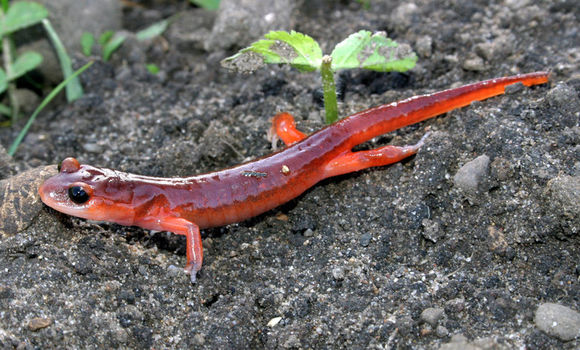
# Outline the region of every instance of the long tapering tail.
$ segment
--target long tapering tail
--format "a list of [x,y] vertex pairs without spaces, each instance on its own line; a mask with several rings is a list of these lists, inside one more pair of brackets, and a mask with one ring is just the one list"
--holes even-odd
[[351,130],[351,136],[347,142],[349,147],[353,147],[372,138],[408,125],[414,124],[438,115],[467,105],[474,101],[479,101],[505,93],[505,87],[517,83],[521,83],[527,86],[542,84],[548,82],[549,72],[538,72],[498,78],[483,81],[431,94],[417,96],[404,100],[366,110],[342,120],[337,123]]

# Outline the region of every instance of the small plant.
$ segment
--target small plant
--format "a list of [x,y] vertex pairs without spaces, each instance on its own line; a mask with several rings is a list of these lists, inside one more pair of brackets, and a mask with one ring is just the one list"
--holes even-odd
[[265,39],[256,42],[234,55],[222,61],[222,65],[226,68],[243,72],[251,72],[267,64],[288,64],[301,71],[309,72],[318,70],[321,74],[323,90],[326,123],[330,124],[338,120],[338,112],[334,73],[341,69],[361,68],[381,72],[397,71],[404,72],[414,67],[418,58],[408,45],[400,45],[388,38],[384,32],[372,33],[364,29],[351,35],[337,45],[330,55],[323,55],[320,46],[314,39],[307,35],[293,31],[289,33],[285,31],[272,31],[265,35]]
[[219,5],[221,0],[190,0],[190,2],[199,7],[206,9],[206,10],[215,11],[219,8]]
[[[0,105],[0,113],[10,116],[12,125],[16,121],[19,115],[20,105],[16,93],[16,80],[40,65],[43,59],[39,53],[32,51],[26,52],[14,58],[14,44],[11,38],[11,33],[41,23],[44,27],[57,53],[65,79],[72,74],[70,59],[58,37],[47,19],[48,11],[40,4],[32,2],[17,2],[9,4],[8,0],[0,0],[0,36],[2,43],[2,50],[4,69],[0,69],[0,94],[7,90],[10,106]],[[83,92],[78,79],[74,78],[67,81],[67,99],[71,101],[81,96]]]
[[[102,51],[101,55],[104,62],[108,61],[113,53],[121,46],[126,39],[125,35],[119,34],[115,34],[113,31],[109,30],[101,34],[98,40],[98,43],[101,47]],[[148,40],[160,35],[166,30],[170,22],[170,19],[166,19],[155,23],[144,29],[137,32],[135,36],[137,40],[142,41]],[[81,37],[81,50],[85,56],[90,56],[96,40],[92,33],[84,32]]]

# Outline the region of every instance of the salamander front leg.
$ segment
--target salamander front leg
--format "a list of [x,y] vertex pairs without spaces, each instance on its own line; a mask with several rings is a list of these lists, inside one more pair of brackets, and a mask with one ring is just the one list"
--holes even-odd
[[425,139],[429,136],[430,132],[427,132],[416,145],[396,146],[389,145],[375,149],[366,151],[349,152],[338,157],[328,163],[325,170],[328,177],[335,176],[348,173],[353,172],[371,167],[382,166],[395,163],[416,153],[424,143]]
[[303,140],[307,135],[296,129],[294,118],[291,114],[284,112],[276,115],[272,120],[272,126],[268,133],[268,137],[272,144],[272,148],[275,149],[278,139],[282,140],[286,146],[288,146],[296,142]]
[[202,268],[203,254],[203,250],[201,237],[199,227],[194,223],[182,218],[175,217],[173,218],[168,218],[164,219],[160,226],[162,230],[170,231],[182,235],[186,235],[186,251],[187,263],[184,269],[186,273],[190,274],[191,282],[195,284],[197,272]]

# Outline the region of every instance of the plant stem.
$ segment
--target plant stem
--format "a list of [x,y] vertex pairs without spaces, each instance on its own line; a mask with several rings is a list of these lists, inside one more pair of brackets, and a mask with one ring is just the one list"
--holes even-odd
[[[12,111],[11,116],[11,121],[13,125],[18,117],[19,111],[19,104],[18,99],[16,93],[16,86],[15,82],[10,79],[13,75],[12,62],[12,45],[10,36],[7,34],[2,37],[2,49],[4,65],[8,82],[7,91],[9,98]],[[0,11],[0,18],[4,19],[5,15],[5,11]]]
[[322,59],[321,69],[320,67],[321,72],[323,91],[324,104],[325,110],[325,120],[326,124],[330,124],[338,120],[338,112],[336,91],[336,87],[334,77],[334,73],[331,68],[332,60],[332,56],[325,55]]

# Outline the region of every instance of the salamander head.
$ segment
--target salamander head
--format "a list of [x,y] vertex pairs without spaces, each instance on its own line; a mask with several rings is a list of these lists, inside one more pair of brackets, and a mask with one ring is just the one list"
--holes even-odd
[[122,174],[109,169],[96,168],[88,165],[80,165],[75,158],[66,158],[59,166],[59,173],[45,181],[39,189],[41,200],[47,205],[58,211],[74,216],[100,221],[110,221],[125,225],[131,225],[134,221],[134,211],[132,207],[132,189],[130,183],[124,180]]

